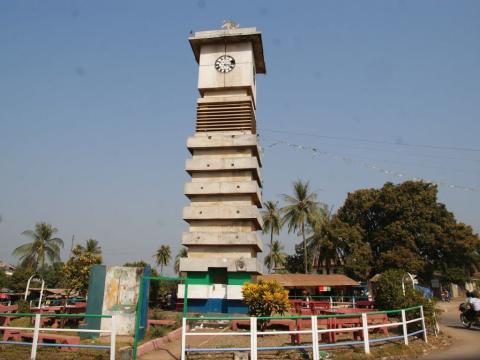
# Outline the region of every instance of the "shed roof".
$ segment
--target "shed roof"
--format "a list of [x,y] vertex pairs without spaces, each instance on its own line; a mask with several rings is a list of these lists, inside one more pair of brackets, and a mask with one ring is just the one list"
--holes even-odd
[[340,274],[333,274],[329,275],[321,274],[270,274],[268,275],[263,275],[258,277],[259,280],[274,280],[278,282],[282,285],[286,287],[301,287],[324,286],[356,286],[360,283],[344,275]]

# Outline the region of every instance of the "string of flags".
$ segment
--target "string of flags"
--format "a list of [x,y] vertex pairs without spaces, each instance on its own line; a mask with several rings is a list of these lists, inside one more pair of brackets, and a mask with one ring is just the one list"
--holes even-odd
[[[261,150],[270,149],[279,145],[284,145],[299,150],[309,152],[312,156],[314,158],[320,155],[324,156],[345,162],[347,164],[357,164],[369,169],[382,173],[386,175],[418,181],[420,180],[443,187],[468,192],[480,192],[480,188],[466,186],[447,183],[442,181],[437,181],[426,179],[411,177],[399,172],[387,169],[383,167],[357,160],[344,156],[322,150],[316,147],[297,144],[281,140],[275,140],[267,145]],[[264,136],[260,136],[264,141],[269,142]]]

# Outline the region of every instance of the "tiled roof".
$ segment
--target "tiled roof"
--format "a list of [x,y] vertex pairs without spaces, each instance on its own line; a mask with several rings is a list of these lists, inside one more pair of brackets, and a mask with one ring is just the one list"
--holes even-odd
[[341,274],[333,274],[329,275],[319,274],[270,274],[266,275],[258,276],[258,279],[267,280],[274,280],[278,282],[282,285],[286,287],[300,287],[323,286],[356,286],[360,283],[346,276]]

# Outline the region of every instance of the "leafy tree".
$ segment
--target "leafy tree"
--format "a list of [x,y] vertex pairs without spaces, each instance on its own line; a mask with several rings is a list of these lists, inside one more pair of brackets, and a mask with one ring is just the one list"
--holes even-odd
[[471,272],[480,265],[479,257],[480,240],[470,226],[457,222],[453,214],[446,209],[445,205],[437,201],[437,185],[420,181],[407,181],[397,185],[388,182],[380,189],[364,189],[348,194],[346,201],[337,214],[339,220],[351,226],[358,226],[362,235],[360,242],[347,245],[361,254],[371,254],[369,262],[373,273],[380,273],[390,268],[394,268],[418,274],[422,279],[429,280],[434,270],[446,272],[447,269],[464,268],[465,278],[469,277]]
[[6,274],[4,269],[2,268],[0,268],[0,288],[6,288],[8,284],[8,278]]
[[85,246],[80,245],[80,246],[84,252],[87,252],[96,255],[101,255],[102,253],[102,249],[97,240],[93,239],[88,239],[85,244]]
[[72,255],[64,265],[62,272],[64,277],[64,282],[69,294],[75,291],[84,296],[87,294],[91,267],[93,265],[102,263],[102,256],[94,254],[85,251],[81,246],[77,245],[72,250]]
[[188,252],[186,247],[181,247],[178,253],[175,258],[174,268],[174,272],[177,274],[179,274],[180,270],[180,260],[181,258],[185,258],[188,256]]
[[[285,268],[288,273],[304,273],[304,253],[301,244],[295,245],[295,253],[291,255],[287,255],[285,261]],[[309,257],[307,260],[307,268],[308,272],[311,272],[313,267],[313,257]]]
[[41,264],[41,269],[44,269],[46,261],[53,263],[60,260],[60,252],[64,245],[63,240],[62,239],[53,237],[59,230],[45,222],[35,223],[35,230],[26,230],[21,234],[30,238],[32,242],[21,245],[13,250],[13,255],[19,257],[20,261],[31,266],[36,271]]
[[[270,249],[272,249],[274,244],[273,239],[273,235],[278,235],[283,225],[279,207],[277,202],[269,201],[263,203],[265,210],[261,211],[263,222],[264,227],[263,229],[263,233],[270,233]],[[268,271],[271,272],[271,266],[269,266],[274,264],[272,263],[268,266]]]
[[14,271],[12,275],[13,276],[8,277],[7,286],[7,287],[15,292],[23,292],[25,291],[27,282],[30,277],[34,273],[32,269],[28,267],[24,267],[18,266]]
[[163,271],[163,267],[168,265],[171,259],[171,251],[170,246],[166,245],[161,245],[159,249],[157,251],[155,256],[157,265],[160,266],[160,272],[162,275]]
[[308,259],[306,235],[306,228],[309,215],[316,209],[318,205],[316,192],[310,192],[309,182],[304,182],[298,180],[293,183],[293,196],[286,194],[282,195],[286,205],[281,210],[283,214],[283,222],[287,224],[289,233],[293,231],[295,232],[299,232],[303,240],[304,264],[304,273],[308,273]]
[[270,249],[269,254],[265,257],[264,262],[270,273],[272,268],[277,268],[284,265],[286,260],[286,255],[283,251],[283,245],[277,240],[275,240],[271,246],[270,244]]
[[56,262],[48,267],[47,266],[45,270],[39,271],[40,277],[41,275],[45,282],[45,287],[52,288],[57,288],[63,286],[63,282],[64,278],[63,277],[62,270],[64,266],[64,262]]
[[[260,280],[256,283],[245,283],[242,288],[242,292],[245,304],[248,306],[248,315],[256,317],[264,316],[267,317],[277,314],[282,315],[289,311],[290,307],[288,296],[288,291],[283,288],[277,281],[268,281]],[[267,321],[259,321],[260,329],[264,330],[269,322]]]

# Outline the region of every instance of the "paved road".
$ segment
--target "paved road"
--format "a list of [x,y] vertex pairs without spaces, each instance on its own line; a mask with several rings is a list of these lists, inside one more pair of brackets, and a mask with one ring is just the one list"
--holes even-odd
[[425,360],[480,360],[480,330],[471,330],[463,328],[460,322],[458,307],[461,301],[451,301],[453,302],[440,304],[440,306],[444,311],[439,320],[441,329],[441,331],[452,337],[453,344],[450,349],[424,357]]

